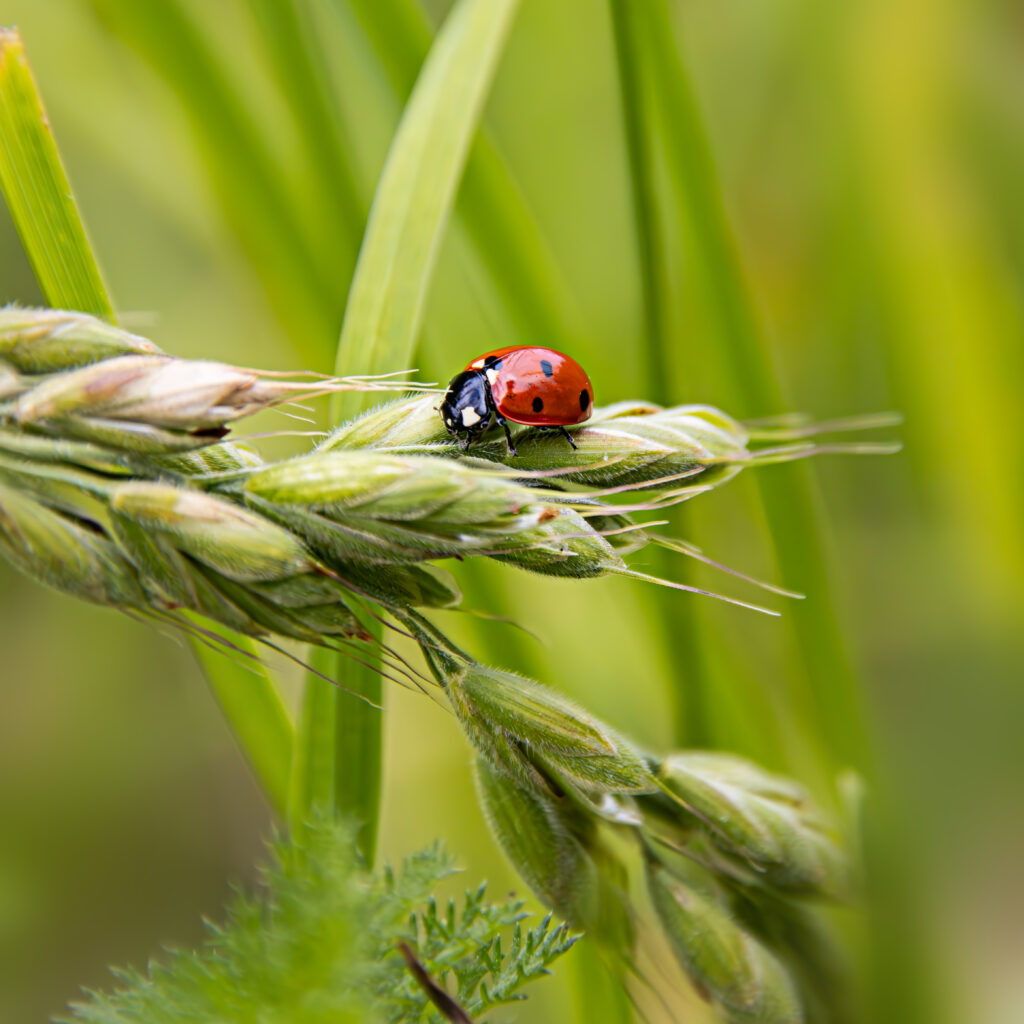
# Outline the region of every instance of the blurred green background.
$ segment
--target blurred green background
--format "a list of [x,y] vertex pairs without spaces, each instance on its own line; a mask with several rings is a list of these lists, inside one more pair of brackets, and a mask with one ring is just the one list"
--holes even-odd
[[[777,495],[804,494],[824,524],[828,586],[781,622],[612,579],[584,584],[527,576],[497,565],[458,567],[469,605],[514,617],[540,638],[451,614],[444,623],[480,657],[543,679],[656,750],[691,741],[742,751],[798,775],[823,796],[851,759],[872,770],[916,887],[910,931],[929,965],[923,983],[953,1020],[1024,1020],[1024,812],[1024,537],[1024,412],[1024,15],[1010,0],[921,0],[672,5],[675,29],[767,358],[786,404],[762,408],[764,365],[730,365],[721,348],[723,300],[698,284],[712,258],[672,184],[672,120],[662,124],[652,166],[666,286],[660,333],[650,342],[610,8],[597,0],[524,0],[487,106],[485,128],[551,251],[550,322],[516,291],[465,193],[443,246],[418,361],[424,379],[444,381],[481,350],[553,337],[587,366],[600,402],[646,397],[718,404],[742,419],[801,409],[821,418],[895,408],[905,413],[904,453],[889,459],[832,459],[760,470]],[[330,369],[364,217],[421,51],[448,5],[397,0],[0,0],[0,23],[19,26],[121,320],[172,352],[274,368]],[[162,946],[195,943],[203,915],[217,917],[231,882],[251,880],[273,820],[181,640],[39,588],[0,564],[0,1021],[45,1020],[84,987],[109,985],[108,963],[142,963]],[[469,753],[450,715],[420,696],[389,690],[382,855],[392,860],[438,836],[452,845],[471,884],[486,876],[497,894],[518,886],[487,834],[473,796]],[[822,574],[815,537],[806,536],[809,565],[776,564],[757,483],[751,474],[689,505],[675,528],[732,566],[787,582]],[[0,212],[0,301],[41,301],[6,213]],[[554,979],[536,987],[519,1020],[598,1020],[572,1003],[569,959]],[[805,653],[821,623],[837,623],[840,643],[816,658]],[[700,1001],[685,991],[670,998],[680,1019],[700,1019]],[[681,577],[691,567],[648,555],[636,567]],[[687,577],[750,598],[740,585],[701,573]],[[238,161],[251,170],[241,186],[224,175]]]

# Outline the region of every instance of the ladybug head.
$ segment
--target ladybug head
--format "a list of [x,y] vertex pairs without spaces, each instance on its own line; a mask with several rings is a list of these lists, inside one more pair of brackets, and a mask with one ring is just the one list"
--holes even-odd
[[481,433],[491,422],[491,402],[489,386],[485,377],[479,371],[471,370],[462,372],[452,379],[440,405],[440,413],[442,421],[449,432],[453,434],[465,433],[472,434]]

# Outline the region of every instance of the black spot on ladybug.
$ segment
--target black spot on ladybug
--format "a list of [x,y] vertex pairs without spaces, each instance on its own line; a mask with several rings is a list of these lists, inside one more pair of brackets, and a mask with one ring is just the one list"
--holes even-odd
[[586,411],[590,404],[590,396],[587,389],[583,389],[580,394],[579,398],[579,402],[581,410]]
[[554,371],[551,363],[547,360],[540,360],[540,366],[546,378],[552,378],[554,374]]
[[535,397],[532,402],[532,407],[534,412],[539,413],[543,410],[543,400],[539,397]]

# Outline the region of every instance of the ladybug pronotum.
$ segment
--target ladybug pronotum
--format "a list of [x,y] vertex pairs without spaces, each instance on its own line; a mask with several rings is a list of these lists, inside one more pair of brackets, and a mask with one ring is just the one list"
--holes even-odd
[[454,437],[463,437],[465,449],[495,422],[503,428],[511,455],[517,455],[507,422],[560,430],[573,448],[575,444],[565,427],[583,422],[589,418],[593,403],[593,389],[587,374],[575,360],[553,349],[534,346],[513,346],[489,352],[475,359],[451,380],[440,406],[440,414],[446,428]]

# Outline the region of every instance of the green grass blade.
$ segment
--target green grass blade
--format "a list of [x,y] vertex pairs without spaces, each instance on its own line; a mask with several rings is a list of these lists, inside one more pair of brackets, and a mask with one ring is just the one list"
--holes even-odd
[[304,0],[283,3],[278,0],[249,0],[263,32],[266,52],[273,65],[279,86],[299,130],[311,173],[310,190],[316,195],[308,204],[315,212],[323,264],[336,268],[339,264],[350,273],[355,258],[356,244],[363,232],[365,211],[353,158],[354,146],[346,131],[341,110],[331,89],[324,58],[310,25]]
[[667,277],[667,259],[660,219],[654,179],[651,127],[648,116],[650,101],[643,77],[643,54],[638,45],[637,27],[634,23],[638,15],[637,5],[625,0],[610,0],[622,108],[623,124],[629,166],[643,305],[646,350],[645,371],[646,394],[649,399],[660,404],[669,404],[671,400],[667,353],[670,342],[671,298]]
[[[396,133],[378,185],[352,287],[338,351],[336,370],[339,374],[380,372],[410,365],[422,321],[424,305],[439,246],[462,174],[468,151],[518,0],[462,0],[451,12],[426,61]],[[358,408],[359,396],[352,397],[346,409],[340,398],[332,407],[333,416]]]
[[[375,195],[348,302],[336,362],[337,373],[380,373],[411,364],[422,322],[423,310],[439,247],[493,74],[517,5],[517,0],[462,0],[450,14],[422,70],[393,141]],[[337,691],[334,695],[335,748],[333,774],[335,807],[362,822],[361,849],[370,863],[375,851],[381,784],[382,715],[378,709]],[[347,688],[380,706],[383,686],[370,658],[365,666],[340,655],[336,661],[337,676]],[[352,393],[331,403],[333,423],[367,403],[367,397]],[[303,730],[300,747],[308,741]]]
[[292,759],[295,731],[279,693],[266,667],[256,657],[255,645],[249,639],[219,627],[217,632],[242,652],[230,656],[196,641],[192,645],[206,679],[245,756],[256,775],[270,804],[278,814],[283,816],[289,804],[290,769]]
[[[641,31],[673,185],[694,255],[689,262],[707,302],[710,332],[708,349],[721,355],[720,380],[742,414],[756,416],[777,413],[785,407],[767,346],[761,334],[742,275],[709,148],[686,74],[666,0],[636,6],[644,15]],[[856,679],[834,615],[828,566],[830,560],[823,533],[816,495],[806,468],[794,466],[761,474],[757,480],[784,585],[810,596],[787,610],[786,618],[794,634],[798,658],[789,675],[790,697],[796,709],[819,724],[820,754],[828,771],[845,764],[865,765],[866,739]]]
[[16,29],[0,29],[0,182],[12,216],[44,295],[54,306],[111,317],[112,309],[96,264],[38,92],[33,79],[22,42]]
[[335,800],[333,768],[335,745],[335,708],[339,696],[337,687],[317,673],[329,676],[336,668],[334,654],[321,648],[313,648],[310,653],[311,665],[315,671],[307,673],[297,727],[298,738],[294,750],[288,806],[288,823],[293,834],[298,834],[302,825],[313,818],[315,808],[321,813],[332,806]]
[[[356,841],[371,864],[377,845],[379,826],[379,810],[383,783],[382,736],[383,714],[378,708],[383,704],[383,681],[370,658],[364,658],[365,666],[339,655],[336,659],[338,672],[344,671],[345,685],[378,705],[374,707],[345,692],[336,693],[334,728],[335,754],[333,768],[333,789],[335,804],[340,809],[364,809]],[[375,623],[372,630],[378,640],[382,631],[381,625]]]
[[[57,307],[71,308],[111,317],[112,305],[89,243],[17,31],[0,29],[0,184],[23,244],[36,273],[46,301]],[[232,636],[240,661],[233,661],[194,640],[193,645],[209,684],[273,806],[280,811],[285,808],[294,732],[273,682],[260,663],[253,642],[239,636]]]
[[[569,292],[569,288],[523,196],[483,127],[471,144],[456,208],[513,324],[523,335],[554,340],[580,336],[579,314]],[[347,6],[354,11],[397,97],[405,103],[431,43],[433,32],[426,14],[417,0],[393,0],[386,5],[373,0],[346,0]]]
[[[644,74],[645,56],[640,41],[642,10],[628,0],[609,0],[618,70],[624,132],[629,168],[643,306],[645,354],[644,377],[647,397],[661,404],[673,404],[668,354],[671,349],[671,291],[667,277],[668,255],[662,228],[655,181],[650,84]],[[699,607],[690,609],[688,614],[680,617],[676,603],[669,594],[647,594],[643,599],[654,605],[663,637],[673,637],[672,656],[679,681],[670,680],[667,688],[678,735],[692,745],[703,746],[712,744],[708,707],[707,665],[703,657]],[[651,573],[687,583],[694,582],[687,566],[672,562],[662,551],[652,555]],[[686,509],[678,509],[673,516],[674,532],[686,536]]]

